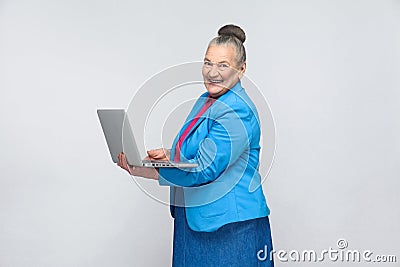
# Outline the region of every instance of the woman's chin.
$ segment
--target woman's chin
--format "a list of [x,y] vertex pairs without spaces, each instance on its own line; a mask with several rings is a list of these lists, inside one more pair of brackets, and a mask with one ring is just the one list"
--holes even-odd
[[223,85],[211,84],[210,83],[206,85],[206,88],[210,96],[218,96],[224,92],[226,91],[226,89]]

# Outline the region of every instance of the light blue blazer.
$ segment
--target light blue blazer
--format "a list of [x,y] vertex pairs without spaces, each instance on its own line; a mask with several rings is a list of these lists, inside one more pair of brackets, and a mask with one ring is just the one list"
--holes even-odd
[[[241,221],[266,216],[270,214],[260,183],[260,175],[258,171],[260,146],[260,127],[258,115],[255,106],[242,87],[239,81],[235,86],[218,98],[196,123],[183,142],[181,150],[181,161],[196,162],[199,167],[190,169],[164,168],[159,168],[159,184],[170,186],[170,199],[172,204],[177,203],[177,196],[183,197],[188,225],[192,230],[208,232],[214,231],[228,223]],[[175,139],[171,151],[171,159],[174,155],[176,143],[186,127],[197,114],[205,102],[208,95],[207,91],[197,100],[184,125]],[[174,205],[171,205],[171,214],[174,218]]]

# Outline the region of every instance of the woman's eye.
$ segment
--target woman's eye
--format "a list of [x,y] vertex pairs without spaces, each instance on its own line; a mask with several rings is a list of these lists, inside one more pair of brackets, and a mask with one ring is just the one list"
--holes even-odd
[[221,70],[226,70],[229,66],[228,65],[224,63],[220,63],[219,65],[218,63],[218,68]]

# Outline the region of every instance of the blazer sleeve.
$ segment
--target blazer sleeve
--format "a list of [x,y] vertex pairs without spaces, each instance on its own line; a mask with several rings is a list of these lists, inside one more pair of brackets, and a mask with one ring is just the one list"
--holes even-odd
[[248,126],[250,118],[249,109],[245,108],[241,105],[236,105],[229,107],[224,107],[220,115],[213,119],[212,125],[206,138],[201,141],[197,154],[193,159],[187,161],[199,164],[197,168],[182,169],[176,168],[159,168],[159,184],[161,185],[190,187],[197,186],[211,182],[215,180],[248,149],[251,138],[251,131]]

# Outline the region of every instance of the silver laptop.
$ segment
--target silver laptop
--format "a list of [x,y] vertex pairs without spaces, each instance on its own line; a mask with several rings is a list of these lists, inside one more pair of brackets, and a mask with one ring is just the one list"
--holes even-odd
[[129,165],[134,166],[148,167],[167,168],[194,168],[199,165],[195,163],[181,162],[176,162],[161,160],[142,160],[138,149],[130,123],[125,110],[121,109],[98,109],[97,112],[113,162],[118,163],[118,154],[123,151]]

